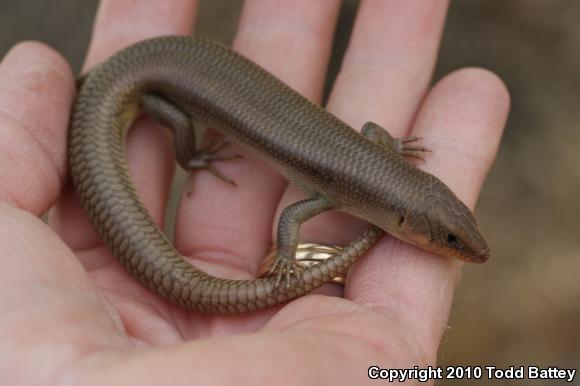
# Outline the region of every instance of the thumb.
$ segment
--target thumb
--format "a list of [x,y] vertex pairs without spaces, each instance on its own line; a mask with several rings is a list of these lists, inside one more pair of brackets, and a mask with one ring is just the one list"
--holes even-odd
[[62,372],[66,365],[92,352],[108,347],[121,347],[129,342],[122,330],[119,319],[104,302],[93,286],[86,273],[72,252],[52,231],[47,225],[29,213],[5,204],[0,204],[0,304],[0,384],[41,384],[60,375],[54,372]]
[[39,215],[46,211],[54,202],[58,196],[65,178],[66,164],[66,135],[74,91],[74,81],[70,68],[64,59],[52,49],[40,43],[26,42],[14,46],[0,62],[0,141],[0,201],[7,202]]

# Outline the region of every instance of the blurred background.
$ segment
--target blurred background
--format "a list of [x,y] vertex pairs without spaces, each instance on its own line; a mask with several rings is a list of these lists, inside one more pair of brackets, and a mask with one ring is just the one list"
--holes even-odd
[[[580,155],[580,2],[561,0],[472,0],[452,2],[434,80],[456,69],[466,66],[481,66],[496,72],[508,86],[512,97],[512,109],[497,160],[484,187],[477,209],[477,218],[494,251],[492,259],[482,266],[465,266],[462,282],[457,291],[448,329],[443,339],[439,357],[439,365],[493,365],[501,367],[530,365],[580,368]],[[14,43],[26,39],[36,39],[48,43],[64,54],[78,72],[88,43],[97,0],[1,0],[0,5],[0,54],[4,54]],[[233,38],[242,0],[202,0],[197,27],[198,34],[227,43]],[[329,72],[329,85],[338,70],[356,12],[358,1],[343,2],[333,59]],[[496,381],[497,385],[521,383],[512,381]],[[458,383],[467,385],[479,382],[463,380]],[[580,385],[580,374],[573,383]]]

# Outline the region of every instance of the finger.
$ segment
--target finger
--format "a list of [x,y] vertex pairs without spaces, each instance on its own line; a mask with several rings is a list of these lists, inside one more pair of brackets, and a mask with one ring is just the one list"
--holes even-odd
[[45,212],[55,201],[61,190],[65,178],[66,164],[66,136],[71,102],[74,95],[74,82],[70,68],[64,59],[57,52],[42,44],[31,41],[14,46],[6,55],[0,65],[0,200],[19,207],[38,216]]
[[[255,273],[271,242],[270,228],[278,201],[286,182],[268,166],[243,149],[233,147],[226,152],[242,154],[245,158],[217,165],[221,172],[236,181],[237,187],[229,186],[208,173],[198,173],[194,175],[194,200],[184,196],[180,207],[177,228],[177,247],[188,256],[218,261],[224,265],[219,267],[202,264],[202,268],[221,276],[249,277],[248,273]],[[314,100],[320,99],[339,2],[334,0],[330,1],[315,2],[304,0],[290,2],[279,0],[261,1],[251,0],[246,2],[240,20],[239,32],[235,40],[235,49],[264,67],[299,92]],[[200,236],[192,237],[192,230],[204,230]]]
[[[327,109],[359,131],[366,121],[372,121],[384,127],[394,136],[400,136],[408,131],[420,102],[429,84],[436,56],[447,7],[447,1],[426,2],[419,0],[404,1],[390,0],[366,0],[361,3],[356,19],[350,43],[329,100]],[[368,225],[361,221],[354,221],[342,213],[327,213],[307,222],[302,228],[302,239],[316,242],[346,244],[359,232]],[[299,200],[303,194],[293,187],[286,193],[279,210],[291,203]]]
[[386,128],[395,136],[400,136],[408,131],[418,107],[430,83],[440,41],[447,8],[447,1],[426,2],[419,0],[414,0],[402,2],[394,0],[365,0],[361,4],[349,46],[327,108],[359,130],[366,121],[373,121]]
[[[495,156],[509,107],[509,96],[503,84],[495,75],[481,69],[464,69],[451,74],[439,82],[429,94],[424,103],[413,128],[413,134],[424,138],[425,144],[434,152],[427,155],[427,162],[421,167],[439,177],[468,205],[473,208],[483,181]],[[347,297],[381,312],[398,323],[414,342],[422,347],[431,355],[435,355],[443,329],[446,325],[454,288],[458,281],[461,264],[459,262],[424,252],[391,238],[383,241],[351,271]]]
[[[134,0],[105,0],[100,5],[96,19],[91,43],[85,64],[85,71],[127,45],[158,35],[175,34],[190,34],[195,16],[196,1],[182,0],[162,2],[151,0],[142,1]],[[161,224],[164,217],[164,210],[175,163],[172,149],[170,133],[148,119],[142,119],[135,124],[129,134],[127,141],[127,158],[130,174],[144,203],[157,223]],[[69,187],[50,217],[50,223],[61,237],[74,249],[85,249],[102,244],[80,207],[74,191]]]
[[[5,204],[0,204],[0,249],[2,253],[0,260],[0,354],[3,359],[0,365],[2,379],[12,379],[11,384],[31,384],[55,378],[56,374],[49,373],[65,368],[90,352],[110,346],[122,347],[130,341],[123,335],[118,316],[110,312],[92,285],[86,273],[69,248],[41,221],[28,213]],[[24,363],[34,364],[35,357],[44,362],[39,371],[29,372],[24,370]],[[28,377],[36,381],[22,383],[13,380]]]
[[84,67],[87,70],[106,59],[119,50],[138,41],[157,36],[172,34],[191,34],[197,10],[197,0],[176,0],[164,2],[153,0],[103,0],[100,5],[94,26],[92,39]]

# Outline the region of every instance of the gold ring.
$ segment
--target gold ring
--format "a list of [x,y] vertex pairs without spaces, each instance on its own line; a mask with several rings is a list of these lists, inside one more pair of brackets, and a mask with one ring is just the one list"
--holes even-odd
[[[312,243],[300,243],[297,248],[296,255],[296,260],[297,264],[304,268],[307,268],[326,260],[334,256],[344,248],[340,246],[334,246]],[[259,272],[259,277],[266,275],[273,263],[276,256],[276,249],[273,249],[266,257],[262,263]],[[342,275],[332,278],[331,282],[338,284],[344,284],[346,277]]]

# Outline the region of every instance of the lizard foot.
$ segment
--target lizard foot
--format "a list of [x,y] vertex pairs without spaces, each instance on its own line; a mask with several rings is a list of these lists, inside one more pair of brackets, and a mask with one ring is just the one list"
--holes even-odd
[[[225,141],[220,141],[211,143],[206,147],[198,151],[188,162],[188,168],[190,172],[200,169],[205,169],[221,180],[233,186],[238,186],[234,180],[218,171],[213,165],[212,163],[218,161],[227,161],[242,158],[241,154],[236,154],[224,156],[216,154],[229,145],[229,143]],[[187,193],[190,195],[192,191],[192,183],[191,172],[188,181]]]
[[269,270],[268,275],[276,275],[276,281],[273,288],[279,288],[283,278],[286,282],[286,289],[289,290],[292,276],[298,278],[303,270],[304,268],[302,265],[298,264],[294,257],[291,258],[278,254],[273,264]]
[[403,156],[415,158],[425,161],[421,154],[432,151],[427,148],[422,146],[416,146],[410,144],[420,140],[420,137],[412,136],[408,136],[410,137],[397,138],[393,140],[393,149],[398,153]]

